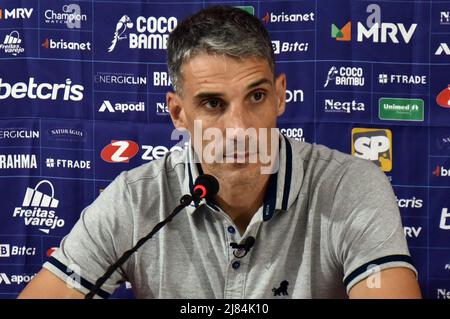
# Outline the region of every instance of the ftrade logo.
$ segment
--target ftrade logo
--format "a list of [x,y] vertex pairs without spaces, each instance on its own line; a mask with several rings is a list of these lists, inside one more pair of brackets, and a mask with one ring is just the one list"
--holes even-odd
[[43,100],[56,100],[62,96],[63,101],[71,100],[72,101],[81,101],[83,98],[83,93],[84,87],[81,85],[73,85],[71,79],[66,79],[65,83],[36,83],[34,77],[30,77],[28,82],[18,82],[13,84],[5,83],[1,77],[0,79],[0,100],[10,98],[17,99],[21,99],[25,98]]
[[23,20],[31,18],[32,12],[33,12],[33,8],[20,8],[6,9],[0,8],[0,20],[5,19],[3,20],[16,19],[23,19]]
[[46,38],[42,44],[42,46],[46,49],[58,50],[87,51],[91,51],[91,43],[89,42],[69,42],[62,39],[56,41],[50,38]]
[[47,158],[46,161],[46,167],[51,168],[55,168],[55,167],[59,168],[78,169],[82,169],[87,170],[91,169],[91,161],[79,160],[61,159]]
[[77,29],[81,28],[81,22],[87,21],[87,15],[81,13],[81,7],[77,4],[71,4],[67,5],[62,5],[62,12],[58,12],[54,10],[50,9],[44,11],[45,23],[50,24],[66,24],[67,28],[72,29]]
[[349,21],[341,28],[339,28],[334,24],[331,25],[331,37],[336,39],[338,41],[351,41],[351,21]]
[[127,140],[112,140],[111,143],[104,147],[101,153],[101,158],[105,161],[109,163],[129,163],[130,159],[132,159],[139,151],[139,145],[133,141]]
[[437,95],[436,99],[436,103],[440,106],[444,108],[450,108],[450,85],[449,83],[448,87],[443,90]]
[[352,128],[352,155],[371,161],[381,168],[382,171],[387,172],[392,171],[392,132],[388,129],[357,128]]
[[109,100],[104,100],[98,111],[98,112],[102,113],[106,111],[112,113],[118,112],[122,113],[129,112],[145,112],[145,102],[141,101],[142,102],[128,103],[116,103],[115,102],[114,107]]
[[362,67],[339,67],[333,66],[329,69],[326,80],[323,87],[326,88],[330,83],[334,83],[335,86],[364,86],[365,82],[364,73]]
[[422,85],[426,85],[427,83],[427,76],[425,75],[410,75],[388,74],[380,74],[379,73],[378,78],[380,84],[407,84]]
[[[36,185],[34,189],[29,187],[27,189],[23,200],[22,207],[15,207],[12,217],[15,218],[22,219],[26,226],[34,226],[44,233],[49,234],[50,230],[57,228],[61,228],[65,225],[65,221],[57,216],[55,209],[59,206],[59,201],[54,196],[54,188],[51,182],[47,180],[42,180]],[[42,192],[38,190],[40,186],[46,184],[49,186],[51,191],[50,194]]]
[[117,23],[115,29],[114,35],[107,52],[111,52],[115,49],[118,42],[123,40],[128,39],[128,48],[133,49],[154,49],[165,50],[169,34],[177,25],[178,20],[174,17],[145,17],[141,16],[137,17],[135,22],[132,22],[131,18],[127,15],[123,15]]
[[306,22],[310,22],[315,20],[314,16],[314,12],[305,13],[303,14],[295,13],[291,14],[283,12],[279,14],[267,11],[262,19],[263,22],[267,24],[270,23],[277,23]]
[[15,30],[10,33],[6,35],[4,39],[2,44],[0,44],[0,49],[4,51],[6,53],[16,56],[22,53],[26,50],[21,46],[22,40],[18,31]]

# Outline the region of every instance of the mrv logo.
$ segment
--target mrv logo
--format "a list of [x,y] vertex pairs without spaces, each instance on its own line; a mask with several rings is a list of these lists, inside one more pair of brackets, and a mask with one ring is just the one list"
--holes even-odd
[[[358,21],[357,24],[357,42],[364,42],[368,40],[372,41],[374,43],[393,43],[397,44],[401,42],[408,44],[411,40],[414,34],[418,24],[414,23],[407,25],[402,23],[382,22],[381,17],[381,9],[379,5],[375,4],[369,4],[366,8],[366,12],[371,14],[366,18],[366,25]],[[352,22],[348,21],[342,28],[338,28],[336,24],[332,24],[331,31],[331,36],[338,41],[351,41],[351,34]]]
[[10,19],[30,19],[33,11],[33,8],[24,8],[4,9],[0,8],[0,20],[5,19],[5,20]]
[[115,103],[113,106],[110,101],[106,100],[104,100],[98,111],[98,112],[102,113],[106,111],[111,113],[115,113],[116,111],[121,113],[130,112],[145,112],[145,102],[127,103]]
[[371,161],[381,168],[383,172],[388,172],[392,170],[392,132],[388,129],[355,128],[352,128],[352,155]]
[[[22,219],[26,226],[34,226],[48,235],[51,229],[61,228],[65,225],[65,221],[57,216],[55,209],[59,206],[59,201],[54,198],[54,188],[51,182],[47,180],[43,180],[38,183],[34,189],[28,187],[25,194],[23,202],[21,207],[15,207],[13,214],[13,218]],[[42,192],[37,190],[43,184],[49,185],[51,190],[51,195]]]
[[134,23],[128,15],[123,15],[117,23],[115,28],[115,32],[109,48],[108,47],[108,52],[112,52],[115,48],[119,41],[128,39],[128,47],[131,49],[154,49],[165,50],[169,34],[177,25],[177,19],[174,17],[145,17],[141,16],[137,17]]
[[72,79],[66,79],[65,83],[60,84],[48,83],[35,83],[34,77],[30,77],[27,84],[27,82],[18,82],[13,84],[5,83],[1,77],[0,79],[0,100],[9,98],[18,99],[22,99],[28,97],[29,99],[48,100],[56,100],[61,98],[65,101],[71,100],[72,101],[81,101],[83,98],[83,93],[84,87],[81,85],[72,85]]
[[363,74],[363,69],[359,67],[343,67],[337,68],[336,66],[332,66],[328,71],[327,78],[323,87],[326,88],[330,82],[334,82],[335,86],[364,86],[365,80]]

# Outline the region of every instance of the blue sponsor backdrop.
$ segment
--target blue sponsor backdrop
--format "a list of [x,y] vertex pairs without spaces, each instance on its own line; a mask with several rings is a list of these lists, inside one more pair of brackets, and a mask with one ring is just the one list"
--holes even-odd
[[[80,213],[119,173],[160,157],[168,150],[185,146],[180,136],[171,139],[172,127],[165,102],[165,94],[171,87],[165,63],[167,34],[186,16],[213,3],[223,3],[242,6],[261,19],[271,34],[278,72],[287,74],[287,110],[278,122],[282,133],[298,140],[322,144],[376,162],[391,180],[403,219],[405,234],[418,270],[423,294],[428,298],[450,298],[450,54],[450,1],[365,1],[360,0],[250,1],[221,2],[213,1],[122,1],[0,0],[0,191],[2,195],[0,233],[0,297],[13,298],[25,286],[76,221]],[[114,296],[120,298],[133,297],[125,285]]]

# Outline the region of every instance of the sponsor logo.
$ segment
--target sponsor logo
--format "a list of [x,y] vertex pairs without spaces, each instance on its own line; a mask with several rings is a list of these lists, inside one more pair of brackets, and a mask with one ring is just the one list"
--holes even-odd
[[[146,145],[142,145],[142,149],[144,150],[144,154],[142,155],[142,159],[144,160],[151,161],[153,160],[162,158],[167,152],[179,151],[183,151],[183,148],[177,145],[172,146],[169,150],[166,146],[157,145],[159,146]],[[187,142],[183,144],[185,148],[186,148],[188,144]]]
[[447,219],[449,219],[450,220],[450,213],[448,212],[448,208],[443,208],[441,213],[440,226],[439,224],[440,229],[446,230],[450,230],[450,221],[447,224]]
[[[51,182],[47,180],[42,180],[33,188],[27,187],[21,207],[15,207],[12,218],[22,219],[26,227],[27,226],[39,227],[37,228],[44,233],[49,234],[50,230],[57,228],[61,228],[65,225],[65,221],[57,216],[55,209],[59,206],[59,201],[54,196],[54,188]],[[48,184],[51,190],[51,195],[38,190],[39,186],[44,184]]]
[[137,17],[134,24],[128,15],[123,15],[117,23],[112,41],[110,46],[107,52],[111,52],[115,49],[118,42],[123,40],[128,39],[128,47],[131,49],[154,49],[165,50],[167,47],[167,41],[169,33],[174,30],[177,25],[178,20],[174,17],[145,17],[141,16]]
[[422,227],[414,227],[404,226],[404,233],[405,237],[410,238],[418,238],[421,231],[422,231]]
[[305,141],[304,132],[302,128],[281,128],[280,131],[284,136],[300,141]]
[[337,101],[334,99],[325,99],[324,104],[324,108],[325,112],[340,113],[349,113],[361,111],[365,111],[365,104],[361,102],[356,102],[356,100],[341,102],[342,101]]
[[255,9],[253,6],[235,6],[233,7],[239,8],[245,11],[250,14],[254,15]]
[[57,247],[53,247],[49,248],[46,252],[46,256],[48,257],[52,257],[50,256],[59,248]]
[[446,135],[439,137],[436,140],[436,145],[439,150],[450,150],[450,136]]
[[85,139],[87,133],[81,130],[70,128],[54,128],[47,131],[49,137],[56,140],[64,142],[78,142]]
[[450,177],[450,169],[445,168],[442,166],[437,166],[432,172],[433,175],[437,177]]
[[165,87],[170,86],[172,86],[172,83],[170,78],[168,72],[153,72],[153,86],[157,87],[161,86]]
[[32,275],[21,274],[19,275],[13,275],[9,276],[5,273],[0,273],[0,284],[9,285],[19,285],[23,283],[27,283],[31,281],[36,274]]
[[129,160],[135,156],[139,151],[139,145],[133,141],[127,140],[112,140],[111,143],[104,147],[101,152],[101,158],[105,161],[109,163],[129,163]]
[[450,11],[441,11],[440,14],[440,24],[443,25],[450,25]]
[[414,196],[412,197],[414,198],[405,199],[401,198],[399,199],[396,195],[396,198],[397,204],[399,208],[422,208],[423,206],[423,199],[419,199]]
[[436,51],[435,50],[435,54],[436,56],[445,55],[450,55],[450,49],[447,43],[440,43]]
[[392,98],[391,98],[379,98],[379,118],[382,120],[414,121],[424,121],[424,101],[421,99]]
[[110,101],[106,100],[104,100],[98,111],[102,113],[106,111],[111,113],[115,113],[116,111],[121,113],[130,112],[145,112],[145,102],[129,103],[115,103],[113,107]]
[[359,67],[343,67],[337,68],[336,66],[332,66],[328,71],[327,78],[325,82],[323,87],[326,88],[330,82],[334,82],[335,86],[364,86],[365,82],[365,79],[363,75],[363,69]]
[[0,20],[5,19],[3,20],[16,19],[30,19],[33,11],[33,8],[24,8],[4,9],[0,8]]
[[62,5],[62,12],[57,12],[53,10],[49,9],[44,12],[45,23],[52,24],[65,24],[68,28],[72,29],[76,28],[77,29],[81,28],[81,21],[87,21],[87,15],[81,13],[81,7],[77,4],[70,4],[68,5]]
[[307,13],[301,14],[296,13],[294,14],[288,14],[284,12],[281,12],[281,14],[277,14],[272,12],[266,12],[262,20],[265,24],[272,23],[278,23],[283,22],[281,23],[300,22],[306,22],[315,21],[314,14],[314,12]]
[[79,169],[91,169],[91,161],[80,160],[76,160],[60,159],[47,158],[46,161],[46,167],[51,168],[57,167],[58,168]]
[[352,128],[352,155],[371,161],[381,168],[382,171],[387,172],[392,171],[392,132],[388,129],[357,128]]
[[391,75],[385,74],[379,74],[378,79],[380,84],[407,84],[426,85],[427,83],[426,77],[425,75],[421,76],[417,75],[405,75],[389,74]]
[[0,154],[0,169],[36,169],[37,167],[37,162],[36,155],[32,154]]
[[436,99],[436,103],[440,106],[444,108],[450,108],[450,83],[447,88],[443,89],[437,96]]
[[26,97],[30,99],[49,100],[47,99],[56,100],[62,96],[63,101],[71,100],[72,101],[79,101],[83,99],[83,93],[84,87],[81,85],[72,85],[72,80],[67,78],[64,84],[57,83],[53,84],[49,83],[36,83],[34,78],[30,76],[28,83],[22,82],[11,84],[4,82],[2,78],[0,78],[0,100],[6,99],[10,97],[14,99],[22,99]]
[[438,288],[437,291],[437,299],[450,299],[450,290],[444,289],[442,289]]
[[168,107],[165,102],[157,102],[156,105],[156,114],[159,115],[168,115],[169,113]]
[[18,129],[0,129],[0,139],[39,139],[40,133],[39,131],[24,129],[16,128]]
[[114,84],[137,85],[146,85],[147,83],[147,78],[145,77],[135,76],[131,74],[109,73],[102,72],[98,72],[95,76],[94,79],[95,83]]
[[42,44],[42,46],[46,49],[67,50],[87,51],[91,51],[91,43],[89,42],[68,42],[61,39],[57,41],[54,40],[50,38],[46,38]]
[[334,24],[331,25],[331,37],[336,39],[338,41],[351,41],[351,21],[349,21],[341,28],[339,28]]
[[21,46],[22,40],[18,31],[14,30],[9,34],[6,35],[4,39],[2,44],[0,44],[0,49],[4,51],[6,53],[16,56],[22,53],[26,50]]
[[304,92],[302,89],[298,89],[292,90],[286,89],[286,103],[295,102],[303,102],[304,100]]
[[309,42],[299,42],[298,41],[292,42],[286,41],[272,40],[272,46],[274,54],[277,54],[289,52],[304,52],[308,51]]
[[36,248],[34,247],[19,246],[7,244],[0,244],[0,257],[24,256],[35,256],[36,254]]

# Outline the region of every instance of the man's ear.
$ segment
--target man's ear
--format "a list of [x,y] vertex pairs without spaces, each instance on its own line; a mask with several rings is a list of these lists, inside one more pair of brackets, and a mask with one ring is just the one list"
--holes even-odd
[[275,85],[277,100],[277,116],[281,116],[284,113],[286,104],[286,77],[284,73],[282,73],[277,77],[275,81]]
[[175,128],[180,129],[187,129],[187,124],[184,110],[182,105],[180,96],[174,92],[167,92],[166,97],[166,103],[168,107],[169,113]]

